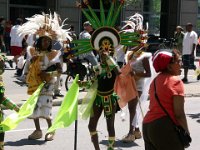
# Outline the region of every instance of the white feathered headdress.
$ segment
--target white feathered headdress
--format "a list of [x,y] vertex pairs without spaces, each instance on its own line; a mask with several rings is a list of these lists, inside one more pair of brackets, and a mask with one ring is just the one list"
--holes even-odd
[[147,38],[148,22],[146,25],[146,29],[143,28],[143,16],[141,14],[137,13],[132,16],[130,16],[128,20],[123,22],[125,22],[125,24],[122,28],[122,32],[129,32],[133,33],[134,32],[138,32],[140,35],[140,42],[143,44],[145,44],[147,41],[148,36]]
[[[123,22],[125,22],[125,24],[122,28],[122,29],[124,32],[128,32],[132,31],[132,32],[140,30],[143,30],[144,32],[143,23],[143,16],[141,14],[137,13],[132,16],[130,16],[128,20]],[[145,31],[149,30],[148,29],[148,25],[147,23]],[[127,28],[128,26],[128,30]]]
[[36,14],[33,16],[29,18],[26,18],[27,22],[22,25],[18,30],[18,34],[22,35],[23,36],[31,34],[35,34],[39,36],[39,37],[43,36],[47,36],[57,41],[66,41],[67,39],[71,41],[73,39],[68,35],[70,34],[69,29],[63,29],[63,28],[66,24],[63,23],[67,20],[66,19],[63,21],[61,25],[60,24],[60,20],[59,16],[55,11],[53,15],[51,13],[49,14],[41,13],[43,14]]

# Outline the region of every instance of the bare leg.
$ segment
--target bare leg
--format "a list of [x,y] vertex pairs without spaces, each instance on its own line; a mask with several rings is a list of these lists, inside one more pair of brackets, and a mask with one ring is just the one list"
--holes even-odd
[[[138,131],[140,131],[139,127],[134,126],[132,122],[133,130]],[[138,118],[136,114],[137,113],[135,110],[135,115],[134,116],[133,118],[135,119],[134,117],[137,117],[136,118],[136,120],[134,121],[138,122],[139,120],[137,118]],[[139,98],[141,98],[140,97],[142,93],[142,91],[138,91],[138,92]],[[139,100],[138,98],[138,104],[136,105],[136,109],[134,110],[138,109],[137,108],[137,105],[140,105],[139,103],[140,99]],[[130,121],[133,122],[133,121],[134,120]],[[137,124],[138,123],[136,123],[136,124]]]
[[28,136],[28,139],[34,140],[42,138],[42,132],[40,127],[39,118],[35,118],[37,119],[34,119],[34,122],[36,129],[32,134]]
[[126,136],[121,140],[126,143],[133,142],[135,140],[134,131],[133,132],[134,127],[132,126],[132,122],[135,115],[137,103],[138,102],[138,98],[136,98],[132,100],[128,103],[129,115],[130,113],[129,124],[129,131],[127,135],[128,136]]
[[187,79],[188,72],[188,68],[184,68],[184,78]]
[[16,64],[17,67],[18,59],[20,56],[21,55],[18,55],[14,56],[13,60]]
[[93,107],[93,111],[94,113],[92,117],[90,118],[88,127],[90,132],[91,138],[92,141],[94,146],[95,150],[100,150],[99,144],[97,131],[96,130],[98,121],[101,115],[103,108],[101,107],[99,107],[94,104]]
[[129,134],[133,134],[133,128],[135,127],[132,126],[132,122],[135,115],[137,103],[138,103],[138,98],[137,98],[133,100],[132,100],[128,103],[128,107],[130,115],[129,122]]
[[41,131],[39,120],[39,118],[35,119],[34,118],[34,122],[36,129],[36,130]]
[[113,104],[112,109],[113,107],[112,111],[113,109],[112,116],[110,118],[106,118],[107,124],[107,128],[109,136],[108,142],[109,146],[108,144],[108,150],[112,150],[114,146],[115,142],[115,130],[114,123],[115,119],[116,105]]
[[[54,138],[55,133],[53,132],[49,133],[48,132],[45,136],[45,140],[48,141],[52,141]],[[48,126],[49,129],[52,125],[52,120],[50,119],[46,119]]]
[[46,119],[48,126],[49,129],[52,125],[52,123],[51,119]]

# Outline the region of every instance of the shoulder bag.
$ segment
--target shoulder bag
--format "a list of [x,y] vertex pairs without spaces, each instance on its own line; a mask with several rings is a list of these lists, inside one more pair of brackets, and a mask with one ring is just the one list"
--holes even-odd
[[185,148],[189,147],[192,140],[192,139],[188,133],[182,126],[178,125],[176,125],[172,119],[169,114],[163,106],[160,101],[156,92],[156,87],[155,80],[157,79],[154,79],[154,86],[155,92],[154,94],[157,101],[162,109],[167,115],[172,122],[176,132],[177,132],[178,135],[180,140],[184,147]]

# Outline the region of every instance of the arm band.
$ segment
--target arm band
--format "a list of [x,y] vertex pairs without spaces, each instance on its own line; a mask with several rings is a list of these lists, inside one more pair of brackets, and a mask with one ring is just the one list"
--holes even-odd
[[16,107],[16,103],[15,105],[9,98],[5,98],[5,100],[3,100],[2,104],[8,108],[12,110]]

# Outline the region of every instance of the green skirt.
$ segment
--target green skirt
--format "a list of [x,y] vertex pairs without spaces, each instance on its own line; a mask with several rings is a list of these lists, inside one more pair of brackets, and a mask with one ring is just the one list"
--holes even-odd
[[[98,91],[95,99],[94,104],[95,105],[99,107],[103,107],[104,110],[104,114],[106,118],[110,118],[111,117],[113,113],[113,109],[116,109],[115,112],[118,110],[118,105],[117,100],[118,102],[118,95],[117,97],[116,93],[113,92],[109,95],[103,96],[99,94],[99,93]],[[115,106],[115,108],[112,107]]]

